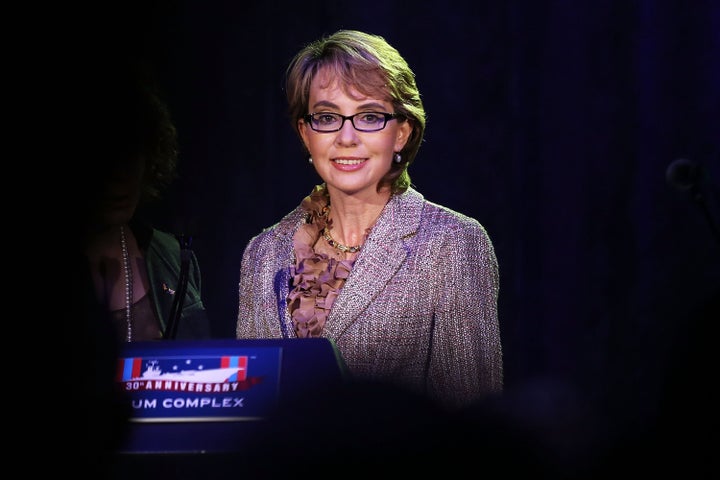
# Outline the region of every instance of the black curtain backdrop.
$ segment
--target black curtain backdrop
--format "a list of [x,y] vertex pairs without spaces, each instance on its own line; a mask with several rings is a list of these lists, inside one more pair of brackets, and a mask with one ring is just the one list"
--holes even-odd
[[[286,117],[282,78],[287,63],[303,44],[343,27],[381,34],[403,54],[415,72],[428,116],[426,139],[410,172],[414,185],[429,199],[479,219],[494,240],[501,276],[499,315],[505,356],[505,381],[509,393],[537,385],[554,385],[578,391],[612,410],[651,416],[664,400],[662,388],[676,376],[682,378],[709,367],[688,356],[701,350],[720,317],[711,307],[720,295],[720,208],[720,1],[694,0],[364,2],[333,0],[234,2],[187,0],[134,9],[126,6],[99,16],[96,25],[119,27],[112,40],[151,59],[178,129],[181,145],[179,179],[152,213],[157,226],[191,235],[203,271],[203,292],[216,337],[234,337],[241,253],[248,239],[295,207],[319,180],[306,159]],[[665,174],[673,160],[689,159],[704,170],[690,190],[669,185]]]

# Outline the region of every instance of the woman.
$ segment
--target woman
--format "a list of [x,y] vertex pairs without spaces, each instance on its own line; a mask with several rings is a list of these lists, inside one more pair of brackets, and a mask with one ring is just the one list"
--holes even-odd
[[165,187],[174,179],[177,153],[176,131],[166,107],[152,89],[142,82],[142,76],[130,67],[126,72],[109,69],[104,101],[95,103],[108,114],[87,115],[93,124],[87,126],[87,133],[102,154],[87,166],[84,185],[85,206],[82,241],[92,287],[90,295],[112,322],[116,338],[122,342],[150,340],[210,338],[210,326],[200,294],[200,272],[197,259],[193,252],[175,236],[155,228],[141,218],[138,210],[148,202],[157,199]]
[[322,180],[292,213],[250,240],[242,257],[237,338],[291,338],[326,337],[335,343],[353,378],[388,384],[421,393],[447,407],[461,407],[502,389],[502,352],[497,313],[498,267],[492,244],[484,228],[476,220],[428,201],[412,187],[407,169],[414,160],[423,139],[425,114],[413,73],[398,51],[381,37],[357,31],[342,30],[302,48],[288,66],[286,90],[292,124],[309,154],[309,160]]

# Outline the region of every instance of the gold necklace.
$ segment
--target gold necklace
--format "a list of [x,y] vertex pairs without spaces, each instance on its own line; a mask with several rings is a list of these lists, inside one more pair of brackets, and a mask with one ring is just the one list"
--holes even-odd
[[323,236],[328,243],[331,247],[335,248],[343,253],[355,253],[360,251],[363,245],[353,246],[347,246],[339,243],[334,240],[331,236],[327,227],[325,227],[322,232]]

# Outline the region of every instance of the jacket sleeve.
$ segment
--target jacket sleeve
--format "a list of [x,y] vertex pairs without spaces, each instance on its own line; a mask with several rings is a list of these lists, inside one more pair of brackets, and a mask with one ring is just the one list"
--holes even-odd
[[458,406],[474,401],[487,394],[501,391],[503,383],[503,364],[497,305],[499,289],[499,278],[498,265],[493,246],[485,229],[473,219],[459,224],[443,238],[445,244],[439,251],[448,253],[438,257],[438,271],[442,272],[437,278],[439,283],[436,287],[438,297],[436,301],[432,352],[430,361],[429,390],[439,392]]

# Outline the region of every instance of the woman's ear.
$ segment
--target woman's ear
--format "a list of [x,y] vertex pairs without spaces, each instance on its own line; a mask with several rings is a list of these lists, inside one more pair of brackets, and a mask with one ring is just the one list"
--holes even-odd
[[297,130],[300,137],[307,152],[309,152],[307,134],[306,124],[304,120],[302,119],[298,119],[297,124]]
[[394,149],[396,152],[400,152],[404,147],[412,134],[413,128],[409,121],[404,121],[399,126]]

